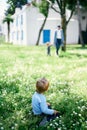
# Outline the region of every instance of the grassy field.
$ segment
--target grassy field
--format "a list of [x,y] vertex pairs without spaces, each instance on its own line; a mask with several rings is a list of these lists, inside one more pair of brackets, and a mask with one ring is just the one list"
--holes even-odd
[[[67,50],[65,53],[60,50],[60,55],[59,57],[55,55],[55,49],[52,45],[51,50],[51,56],[47,56],[46,51],[46,46],[33,46],[25,47],[9,45],[4,44],[3,46],[1,43],[0,48],[0,130],[8,130],[12,129],[19,130],[31,130],[35,129],[36,130],[36,122],[28,119],[31,117],[31,97],[35,90],[35,84],[37,79],[42,77],[46,77],[50,82],[50,86],[48,91],[45,93],[48,101],[52,104],[52,107],[57,109],[61,112],[61,116],[60,119],[55,119],[57,120],[50,122],[47,126],[43,126],[47,129],[51,130],[55,130],[56,128],[61,127],[62,130],[86,130],[87,128],[87,47],[84,49],[81,48],[81,45],[69,45],[67,46]],[[41,129],[39,130],[44,129],[44,128],[39,128]],[[34,126],[31,128],[29,127]]]

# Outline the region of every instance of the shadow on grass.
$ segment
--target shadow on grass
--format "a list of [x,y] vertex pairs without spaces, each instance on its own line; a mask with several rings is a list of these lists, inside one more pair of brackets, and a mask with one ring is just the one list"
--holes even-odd
[[64,58],[66,57],[67,58],[87,58],[87,55],[83,54],[74,53],[70,53],[66,55],[60,55],[60,59],[61,57]]
[[87,45],[86,43],[85,47],[81,47],[83,46],[79,44],[79,46],[77,43],[76,45],[68,45],[67,48],[71,50],[71,46],[75,49],[78,50],[86,50],[87,49]]

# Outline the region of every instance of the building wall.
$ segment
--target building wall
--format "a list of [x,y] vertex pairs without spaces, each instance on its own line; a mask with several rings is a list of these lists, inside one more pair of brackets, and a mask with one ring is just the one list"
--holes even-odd
[[79,32],[78,25],[78,21],[76,20],[71,20],[68,25],[67,28],[67,32],[66,36],[67,34],[66,41],[68,44],[73,44],[78,43],[79,37]]
[[[16,9],[16,11],[13,17],[14,18],[14,22],[11,25],[10,41],[14,43],[12,44],[27,45],[35,45],[38,37],[39,30],[43,22],[44,18],[45,17],[41,14],[40,14],[38,9],[34,7],[30,6],[24,6],[22,10],[18,9]],[[49,12],[49,17],[48,15],[47,21],[45,25],[44,30],[50,30],[50,40],[53,44],[54,38],[54,33],[57,26],[61,24],[61,19],[59,14],[55,12],[51,9]],[[67,43],[77,43],[78,41],[78,24],[77,20],[74,20],[72,18],[67,28]],[[42,31],[40,40],[40,44],[43,44],[43,31]],[[23,16],[23,22],[21,25],[21,16]],[[23,32],[23,40],[22,37],[22,30]],[[18,20],[18,25],[17,22],[17,18]]]
[[11,23],[10,30],[10,42],[14,42],[12,43],[20,45],[25,45],[26,42],[27,44],[26,33],[27,33],[26,30],[26,24],[27,26],[26,21],[26,11],[23,9],[24,10],[16,9],[16,11],[13,17],[14,21],[15,22]]
[[27,36],[28,44],[27,42],[28,45],[35,44],[36,43],[39,30],[41,23],[39,25],[38,22],[37,18],[41,16],[42,16],[39,12],[38,14],[38,10],[36,8],[32,7],[28,8],[27,9],[27,13],[26,11],[27,17]]

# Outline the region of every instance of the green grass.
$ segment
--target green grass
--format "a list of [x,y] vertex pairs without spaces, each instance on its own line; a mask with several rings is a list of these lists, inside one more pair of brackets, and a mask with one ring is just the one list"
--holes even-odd
[[[31,115],[31,97],[35,90],[35,84],[37,79],[42,77],[46,77],[50,82],[50,86],[48,91],[46,93],[47,100],[51,103],[53,108],[58,109],[61,113],[62,115],[60,119],[57,119],[46,126],[46,129],[53,129],[58,128],[58,126],[62,128],[62,130],[66,129],[67,130],[86,130],[87,128],[87,47],[84,49],[79,46],[81,45],[67,45],[67,50],[65,53],[60,50],[60,55],[58,58],[55,54],[55,49],[52,45],[51,50],[51,56],[47,56],[46,51],[46,46],[27,46],[29,47],[22,46],[4,45],[1,44],[0,47],[0,130],[3,129],[8,130],[12,129],[19,130],[28,130],[28,127],[33,125],[35,127],[36,123],[29,120],[29,119]],[[31,128],[31,130],[35,129]]]
[[5,36],[3,35],[1,36],[0,34],[0,44],[4,43],[3,44],[5,43]]

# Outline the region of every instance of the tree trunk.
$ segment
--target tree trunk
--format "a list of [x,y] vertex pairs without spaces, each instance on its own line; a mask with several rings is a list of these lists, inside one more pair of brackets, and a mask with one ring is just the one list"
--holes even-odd
[[64,46],[62,46],[62,51],[66,51],[66,26],[67,28],[66,20],[66,7],[65,9],[66,5],[66,0],[62,0],[61,3],[62,1],[61,6],[61,23],[64,35],[64,44],[63,42]]
[[78,19],[79,25],[79,34],[80,42],[82,46],[82,47],[86,47],[85,46],[83,39],[81,28],[81,23]]
[[8,34],[8,41],[9,43],[9,39],[10,29],[10,22],[7,22]]
[[81,27],[81,23],[80,14],[80,10],[79,5],[80,7],[79,0],[77,0],[77,5],[78,17],[79,29],[79,33],[80,41],[82,45],[82,47],[86,47],[85,46],[83,39],[82,33],[81,30],[82,30]]
[[66,31],[67,27],[66,22],[66,17],[67,16],[63,15],[61,17],[61,23],[64,35],[64,46],[62,46],[62,51],[66,51]]
[[45,18],[39,31],[38,38],[36,44],[36,45],[40,45],[39,44],[41,33],[43,29],[47,19],[47,17],[45,17]]

